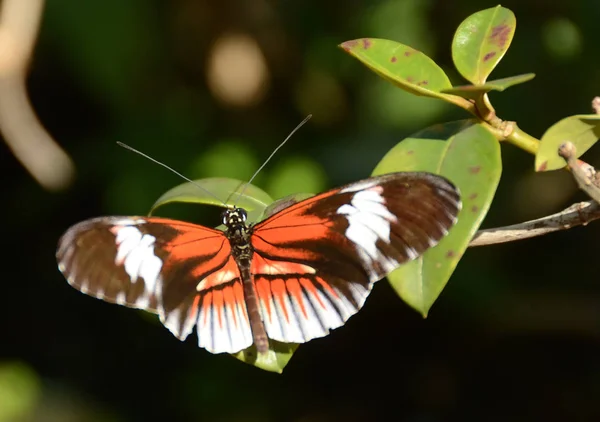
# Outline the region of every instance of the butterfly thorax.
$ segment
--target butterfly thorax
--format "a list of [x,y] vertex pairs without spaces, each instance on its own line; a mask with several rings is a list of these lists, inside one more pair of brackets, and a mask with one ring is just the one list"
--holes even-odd
[[246,224],[247,214],[245,210],[241,208],[235,208],[233,209],[228,209],[222,213],[223,222],[227,228],[226,235],[231,245],[234,257],[239,264],[241,259],[251,259],[253,251],[251,246],[250,237],[250,227]]

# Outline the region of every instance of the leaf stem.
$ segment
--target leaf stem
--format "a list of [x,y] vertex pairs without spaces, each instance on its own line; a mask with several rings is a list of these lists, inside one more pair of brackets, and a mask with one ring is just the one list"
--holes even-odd
[[467,99],[454,95],[441,93],[441,98],[446,101],[455,105],[462,108],[476,117],[479,117],[476,108],[475,104]]
[[539,147],[539,140],[533,137],[527,133],[523,131],[513,122],[511,131],[505,138],[506,141],[512,144],[533,155],[536,154]]

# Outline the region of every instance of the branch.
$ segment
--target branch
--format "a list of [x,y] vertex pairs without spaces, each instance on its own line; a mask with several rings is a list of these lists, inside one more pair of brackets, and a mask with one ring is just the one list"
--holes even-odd
[[565,159],[573,177],[580,188],[587,193],[590,197],[600,203],[600,181],[599,176],[595,168],[586,162],[577,159],[577,154],[576,149],[573,143],[568,141],[560,145],[558,152],[559,155]]
[[[594,200],[575,204],[560,212],[549,216],[515,225],[478,231],[468,246],[479,246],[507,242],[534,237],[561,230],[569,229],[575,226],[583,225],[600,218],[600,175],[594,167],[583,161],[577,159],[576,149],[573,143],[567,141],[560,146],[557,154],[566,160],[568,168],[579,187]],[[593,104],[596,110],[600,109],[600,98],[596,97]]]
[[44,4],[44,0],[3,0],[0,6],[0,64],[0,129],[5,141],[15,156],[36,180],[47,190],[61,190],[71,183],[74,173],[74,166],[70,158],[41,125],[31,106],[26,90],[26,79],[27,67],[36,38]]
[[481,246],[508,242],[535,237],[581,225],[585,225],[593,220],[600,219],[600,205],[593,200],[574,204],[559,213],[522,223],[504,227],[481,230],[478,231],[470,242],[469,247]]

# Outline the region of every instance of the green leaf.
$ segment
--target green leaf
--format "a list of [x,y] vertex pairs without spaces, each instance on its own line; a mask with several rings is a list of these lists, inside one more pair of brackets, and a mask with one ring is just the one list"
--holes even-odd
[[452,88],[444,90],[441,92],[455,95],[469,99],[475,99],[480,97],[484,94],[491,91],[503,91],[509,87],[529,81],[535,77],[535,73],[529,73],[487,82],[481,85],[472,85],[456,86]]
[[[491,133],[482,126],[471,121],[461,121],[430,127],[402,141],[387,154],[374,170],[373,176],[394,171],[427,171],[445,176],[460,188],[463,206],[459,214],[457,223],[446,237],[435,247],[427,251],[423,256],[400,267],[388,276],[391,284],[403,300],[426,317],[431,307],[445,286],[473,236],[486,215],[495,193],[501,174],[501,160],[499,143]],[[448,137],[448,133],[456,133]]]
[[263,214],[267,206],[274,201],[265,191],[253,185],[248,185],[245,189],[243,194],[240,198],[239,194],[247,182],[229,178],[207,178],[195,180],[194,183],[187,182],[177,186],[164,193],[154,204],[151,209],[150,215],[159,207],[170,203],[194,203],[224,207],[225,205],[230,206],[235,205],[245,209],[248,213],[248,218],[249,222],[256,222]]
[[509,48],[516,29],[516,19],[512,11],[499,5],[493,8],[483,10],[470,16],[461,23],[456,32],[452,44],[452,55],[455,66],[464,78],[476,85],[483,84]]
[[452,87],[449,79],[442,69],[430,58],[421,52],[410,47],[390,40],[370,38],[364,38],[343,42],[340,47],[348,53],[359,60],[373,71],[402,89],[417,95],[446,99],[448,96],[439,92]]
[[556,123],[545,132],[541,139],[535,160],[535,167],[536,171],[545,171],[556,170],[565,167],[565,160],[558,155],[558,149],[561,144],[567,141],[572,142],[576,148],[576,157],[580,157],[593,145],[597,142],[600,135],[600,116],[593,114],[591,115],[576,115],[565,118]]
[[294,343],[282,343],[269,339],[269,351],[265,354],[258,354],[254,346],[231,355],[244,362],[255,366],[261,369],[272,372],[281,373],[291,358],[293,354],[299,345]]

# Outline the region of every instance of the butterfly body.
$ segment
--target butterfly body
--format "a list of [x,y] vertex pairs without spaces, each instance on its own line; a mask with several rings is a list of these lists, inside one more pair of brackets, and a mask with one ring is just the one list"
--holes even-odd
[[226,227],[226,236],[229,241],[234,259],[238,267],[243,287],[245,303],[254,343],[259,353],[266,353],[268,350],[268,337],[263,323],[261,318],[259,309],[260,305],[258,300],[251,269],[254,251],[252,247],[250,236],[251,232],[251,227],[246,226],[247,213],[243,208],[226,209],[223,213],[223,223]]
[[374,283],[404,263],[416,258],[439,241],[454,223],[461,206],[458,190],[445,178],[428,173],[394,173],[359,181],[315,196],[278,211],[261,222],[248,226],[245,212],[242,208],[228,208],[223,214],[224,231],[175,220],[155,217],[102,217],[84,221],[68,229],[59,242],[57,257],[59,267],[71,285],[85,293],[108,301],[157,313],[162,323],[179,339],[184,340],[195,328],[200,346],[214,353],[234,353],[255,345],[259,354],[268,351],[269,339],[290,343],[301,343],[320,337],[341,326],[362,307]]

